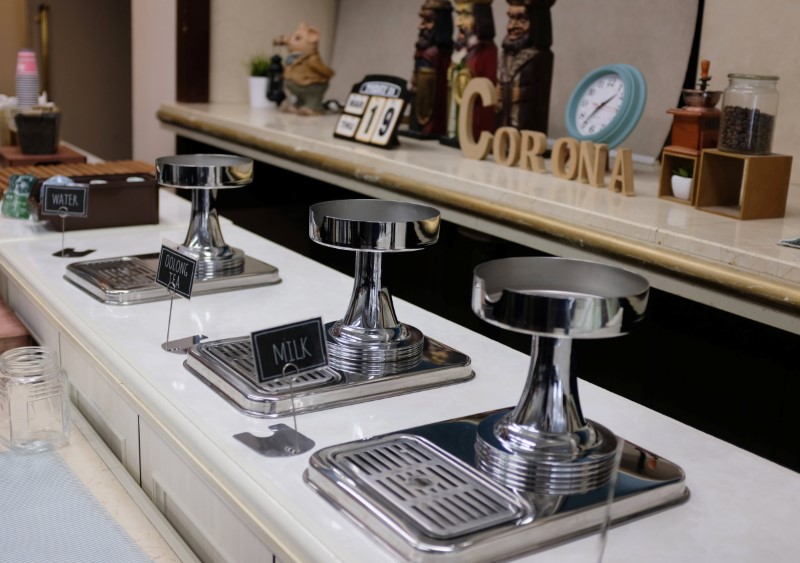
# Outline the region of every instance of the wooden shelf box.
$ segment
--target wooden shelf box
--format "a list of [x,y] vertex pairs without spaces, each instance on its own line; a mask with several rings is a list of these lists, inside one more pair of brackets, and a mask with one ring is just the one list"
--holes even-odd
[[744,220],[784,217],[785,213],[791,170],[792,156],[778,154],[762,155],[750,155],[726,152],[715,149],[702,150],[696,185],[697,195],[695,205],[699,210]]
[[[659,184],[658,197],[664,199],[687,205],[694,205],[697,193],[697,180],[699,152],[679,146],[668,146],[663,149],[661,161],[661,170]],[[680,168],[688,169],[692,170],[692,184],[688,200],[674,196],[671,184],[671,178],[675,170]]]

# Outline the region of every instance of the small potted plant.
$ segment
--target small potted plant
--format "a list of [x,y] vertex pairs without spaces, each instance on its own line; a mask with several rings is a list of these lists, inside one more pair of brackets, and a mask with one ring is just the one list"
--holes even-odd
[[693,171],[691,165],[687,167],[681,167],[673,171],[671,178],[671,185],[673,196],[680,199],[689,200],[690,198],[693,179],[692,174]]
[[268,106],[268,101],[266,96],[268,83],[267,76],[271,58],[261,53],[250,58],[246,63],[249,74],[249,92],[250,106],[254,108],[263,108]]

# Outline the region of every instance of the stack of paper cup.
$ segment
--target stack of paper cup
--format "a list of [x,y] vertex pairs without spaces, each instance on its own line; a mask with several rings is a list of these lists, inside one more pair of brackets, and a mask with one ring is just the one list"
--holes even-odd
[[30,49],[23,49],[18,52],[16,70],[16,86],[17,106],[19,110],[30,109],[38,104],[39,91],[40,85],[35,52]]

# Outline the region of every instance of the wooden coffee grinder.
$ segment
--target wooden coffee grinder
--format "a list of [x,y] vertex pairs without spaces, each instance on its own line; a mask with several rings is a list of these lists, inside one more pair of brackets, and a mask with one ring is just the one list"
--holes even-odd
[[[706,148],[716,148],[718,139],[721,112],[716,106],[722,96],[722,91],[708,90],[710,61],[701,60],[701,74],[697,89],[683,89],[683,99],[686,105],[681,108],[671,108],[666,111],[674,116],[671,133],[671,145],[664,148],[662,155],[662,167],[659,197],[678,200],[683,203],[694,204],[696,197],[696,181],[694,172],[699,161],[701,151]],[[693,178],[689,198],[677,196],[671,186],[671,177],[679,170]]]
[[715,91],[706,89],[710,80],[709,72],[710,64],[709,60],[702,60],[701,65],[701,76],[698,85],[700,89],[683,89],[683,98],[686,105],[682,108],[673,108],[666,111],[673,115],[672,136],[672,145],[689,149],[698,152],[704,148],[716,148],[717,144],[721,112],[716,106],[722,95],[722,91]]

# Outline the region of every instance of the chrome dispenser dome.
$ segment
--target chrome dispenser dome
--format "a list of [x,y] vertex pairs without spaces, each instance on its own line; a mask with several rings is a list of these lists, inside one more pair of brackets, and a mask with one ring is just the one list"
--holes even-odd
[[163,157],[156,159],[156,179],[160,186],[182,189],[192,189],[192,210],[190,224],[183,244],[199,254],[198,267],[198,277],[205,277],[239,273],[244,269],[245,256],[243,251],[226,244],[222,235],[216,208],[216,190],[220,189],[241,187],[251,183],[253,175],[253,161],[247,158],[230,155],[216,155],[194,154]]
[[516,408],[502,417],[487,418],[479,427],[475,449],[478,467],[508,487],[548,495],[566,495],[587,492],[605,485],[611,477],[616,461],[617,437],[603,426],[584,419],[578,395],[577,376],[570,371],[572,338],[607,338],[624,334],[632,324],[643,317],[649,293],[649,283],[639,275],[622,269],[592,262],[559,258],[529,257],[496,260],[479,265],[474,271],[472,309],[479,317],[492,324],[509,330],[533,335],[530,370],[522,396]]
[[331,365],[342,370],[379,375],[401,371],[415,366],[423,355],[424,335],[416,328],[398,321],[389,291],[382,284],[382,253],[412,251],[431,245],[438,240],[440,216],[438,210],[427,206],[404,202],[376,200],[341,200],[314,204],[309,210],[309,237],[317,243],[340,249],[356,251],[356,268],[353,292],[345,316],[329,329]]

